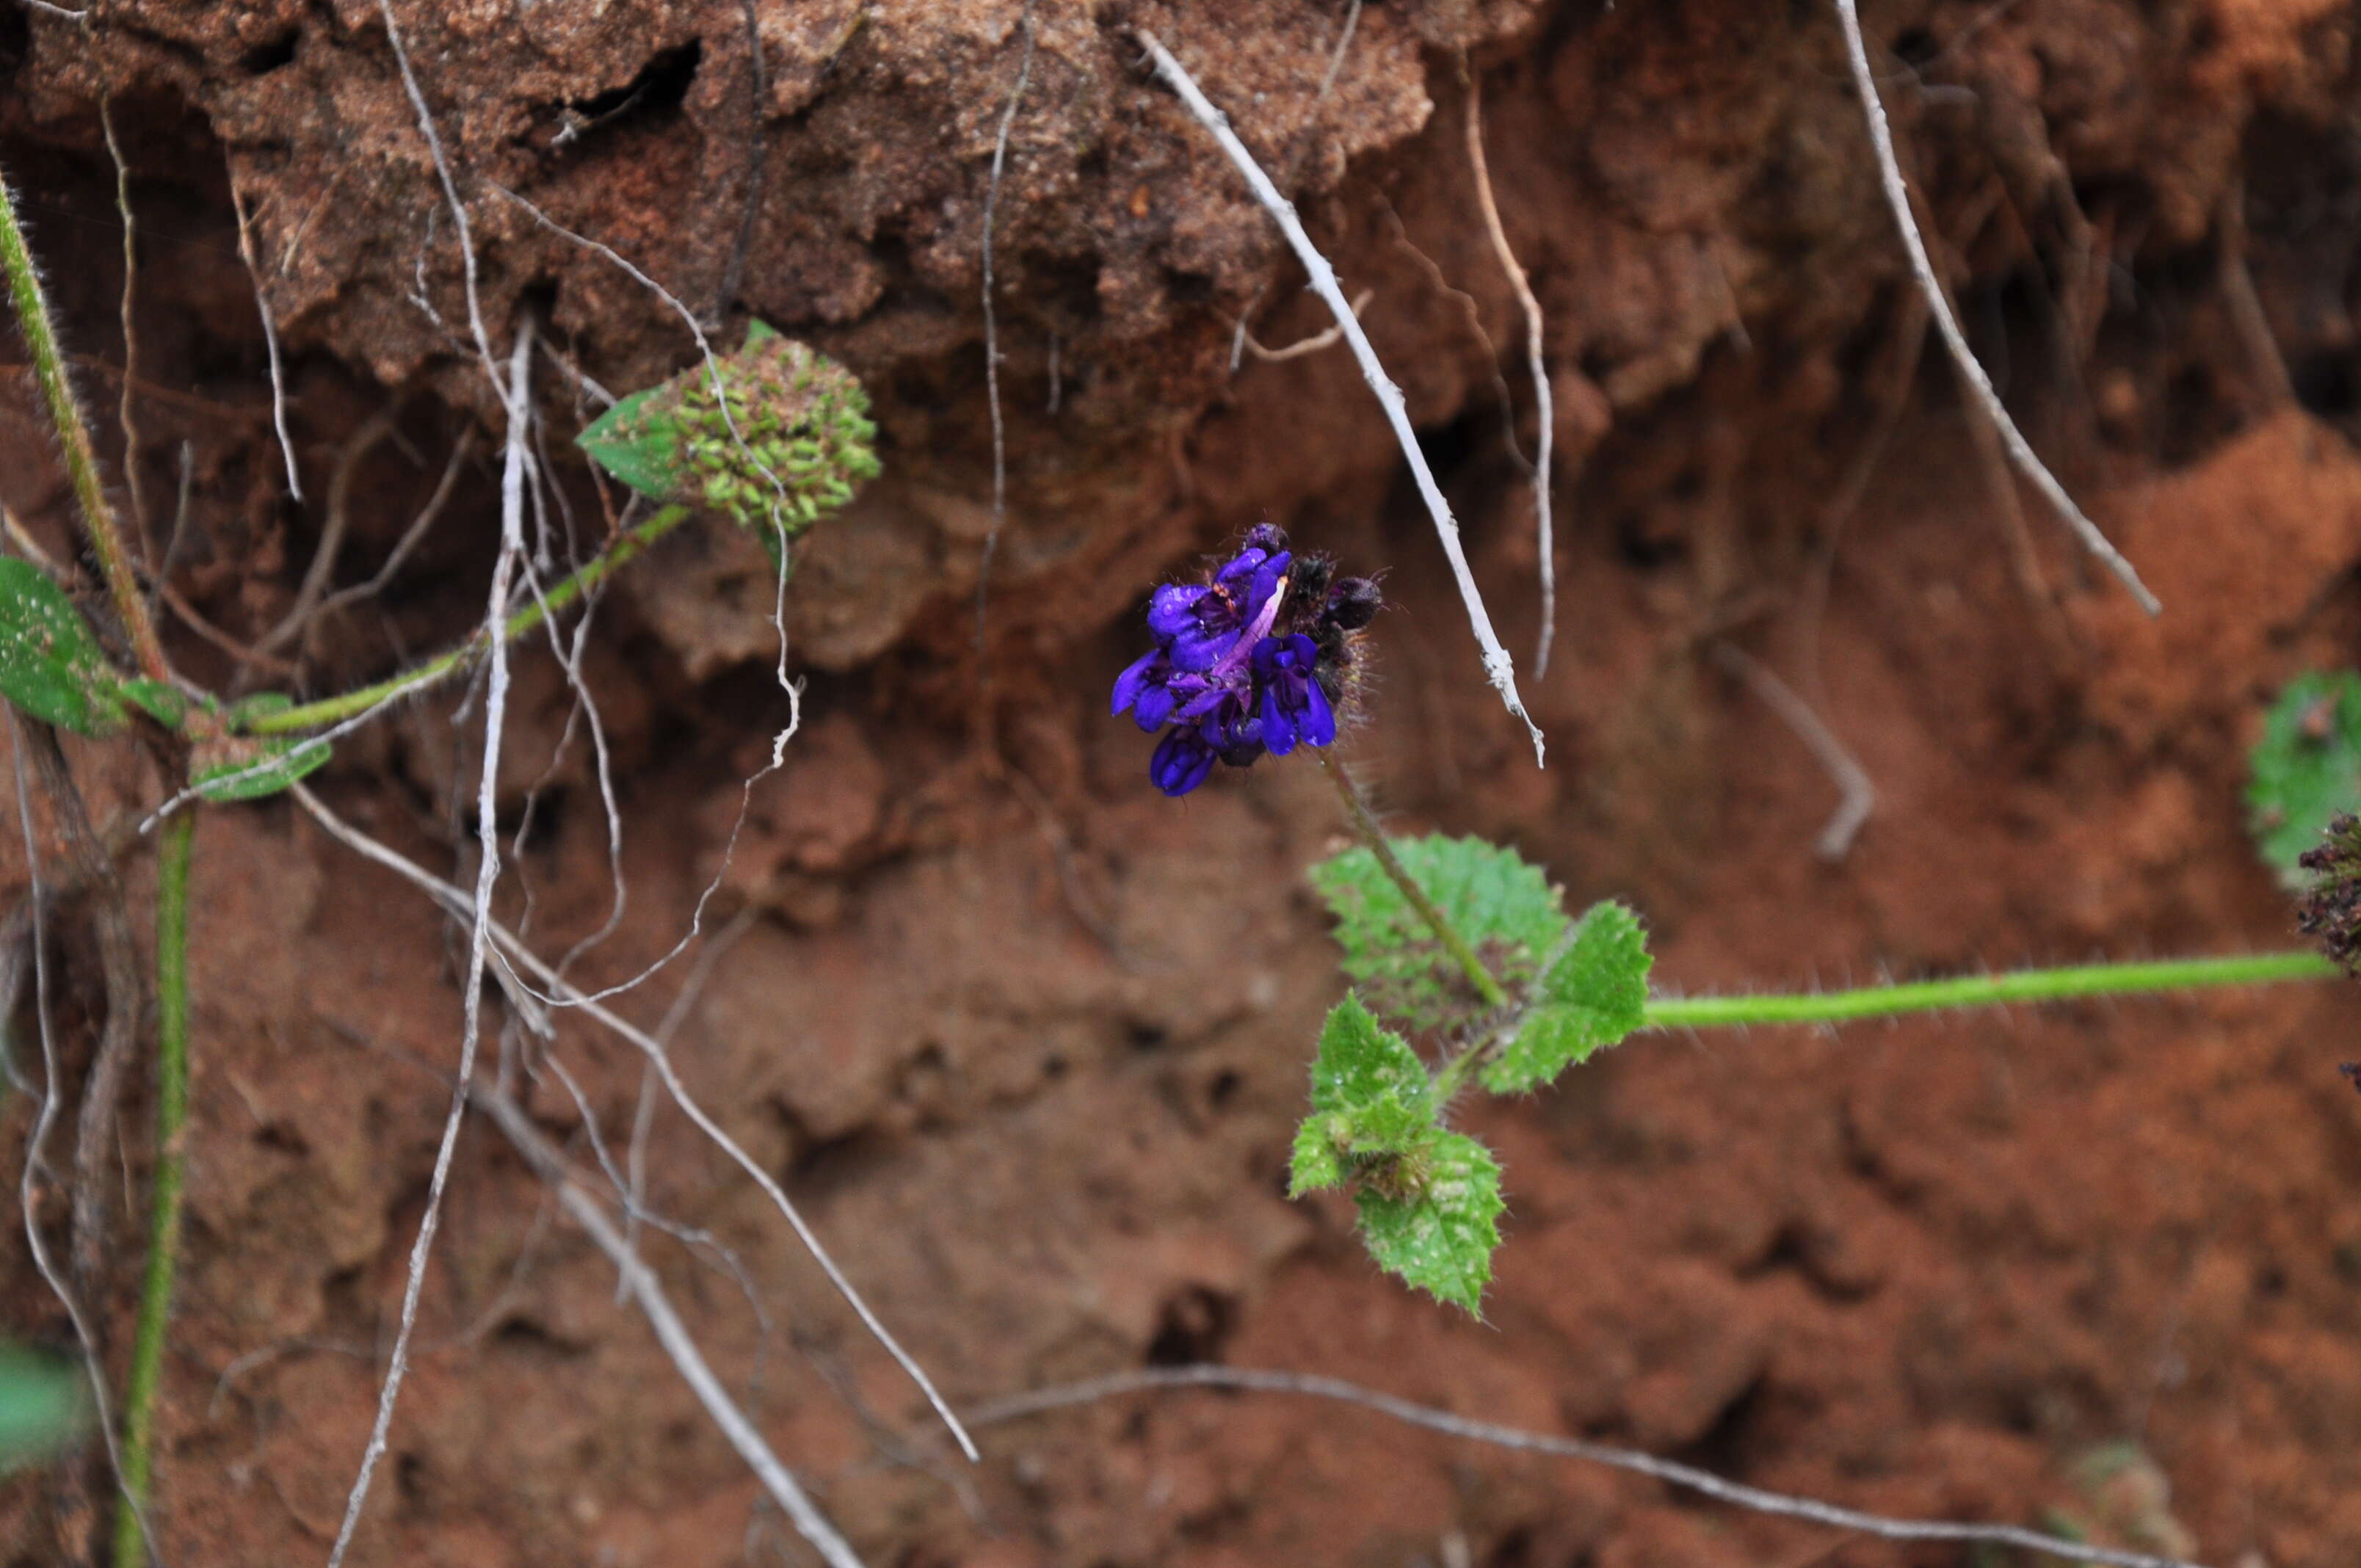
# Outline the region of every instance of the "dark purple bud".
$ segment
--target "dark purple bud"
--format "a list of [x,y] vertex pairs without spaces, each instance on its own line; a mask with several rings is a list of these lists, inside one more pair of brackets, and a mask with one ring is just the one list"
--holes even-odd
[[1345,577],[1337,581],[1331,591],[1324,619],[1345,630],[1357,630],[1368,625],[1374,619],[1382,603],[1381,593],[1376,582],[1367,577]]
[[1289,549],[1288,536],[1282,530],[1265,521],[1249,530],[1244,542],[1245,548],[1261,550],[1268,554],[1283,552]]
[[1202,784],[1210,772],[1216,756],[1192,729],[1176,729],[1169,732],[1152,753],[1149,770],[1151,780],[1162,793],[1174,797],[1185,795]]

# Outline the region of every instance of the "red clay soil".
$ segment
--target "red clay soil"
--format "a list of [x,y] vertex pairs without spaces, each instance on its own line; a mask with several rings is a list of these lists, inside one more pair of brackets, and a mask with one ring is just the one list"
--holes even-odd
[[[522,204],[614,247],[728,340],[750,313],[843,358],[875,399],[886,475],[816,535],[788,598],[792,656],[806,690],[781,771],[754,787],[732,859],[742,781],[765,762],[786,707],[758,557],[716,523],[673,540],[602,604],[582,659],[624,825],[626,900],[571,971],[586,983],[636,975],[687,930],[708,881],[708,941],[616,1005],[650,1026],[703,1102],[784,1184],[890,1325],[962,1407],[1053,1382],[1195,1360],[1340,1376],[1469,1415],[1664,1453],[1750,1482],[1899,1515],[2072,1523],[2224,1568],[2361,1561],[2361,1100],[2337,1077],[2356,1026],[2346,987],[1631,1042],[1532,1101],[1470,1114],[1506,1168],[1510,1211],[1485,1321],[1415,1298],[1367,1261],[1345,1203],[1282,1198],[1283,1165],[1323,1009],[1339,992],[1325,922],[1301,875],[1342,839],[1325,783],[1300,758],[1228,775],[1175,804],[1145,779],[1147,740],[1104,707],[1153,583],[1266,513],[1357,570],[1383,569],[1378,681],[1345,748],[1401,828],[1480,833],[1545,864],[1572,903],[1620,896],[1642,911],[1674,990],[1767,989],[2086,958],[2281,947],[2292,914],[2240,820],[2242,758],[2264,704],[2304,668],[2353,664],[2361,641],[2361,89],[2354,14],[2334,0],[1875,5],[1867,18],[1925,220],[1985,361],[2021,417],[2168,606],[2157,621],[2077,554],[2008,480],[1926,335],[1850,98],[1833,15],[1820,5],[788,4],[752,6],[763,45],[759,183],[749,179],[754,100],[741,5],[394,5],[465,196],[496,349],[530,311],[552,349],[537,384],[563,507],[545,524],[560,554],[606,526],[603,498],[562,446],[587,408],[569,367],[620,391],[690,363],[680,317]],[[0,12],[0,155],[34,228],[110,464],[124,447],[121,228],[96,104],[104,92],[140,225],[131,443],[149,554],[190,612],[167,624],[176,663],[216,689],[339,690],[460,634],[479,612],[496,535],[498,419],[478,365],[451,218],[376,5],[106,4],[87,23]],[[1099,1565],[1477,1563],[1532,1568],[1990,1563],[1741,1515],[1650,1483],[1471,1446],[1311,1401],[1209,1393],[1137,1396],[980,1431],[983,1462],[964,1465],[757,1190],[675,1110],[649,1128],[648,1207],[710,1241],[643,1234],[697,1340],[869,1563]],[[161,1558],[177,1566],[324,1561],[368,1430],[446,1104],[465,938],[425,902],[281,802],[207,810],[198,832],[189,1236],[159,1418]],[[617,1566],[808,1561],[540,1182],[489,1128],[461,1145],[393,1441],[353,1563]],[[1126,29],[1159,32],[1282,174],[1366,313],[1466,525],[1477,576],[1521,661],[1540,630],[1526,481],[1503,435],[1534,436],[1513,298],[1485,241],[1469,184],[1463,71],[1478,73],[1498,193],[1549,321],[1560,495],[1558,650],[1546,679],[1522,675],[1550,765],[1483,686],[1464,618],[1380,414],[1334,349],[1231,366],[1319,331],[1300,272]],[[553,958],[602,930],[618,905],[590,728],[544,644],[522,654],[501,769],[502,907]],[[479,710],[458,694],[405,709],[342,745],[317,783],[336,811],[443,875],[472,876]],[[489,1047],[552,1137],[620,1163],[643,1088],[641,1060],[576,1013],[551,1041],[491,992]],[[0,1564],[101,1563],[82,1459],[0,1486]],[[106,1165],[116,1217],[94,1303],[118,1380],[136,1298],[149,1091],[137,1071]],[[1780,673],[1854,751],[1878,806],[1836,863],[1813,851],[1836,788],[1719,647]],[[981,655],[972,646],[978,564],[994,523],[981,307],[983,217],[995,139],[1021,72],[994,236],[1008,513]],[[434,489],[465,431],[450,503],[382,593],[240,669],[296,596],[333,516],[337,584],[366,583]],[[0,377],[0,498],[61,559],[71,509],[21,367]],[[70,902],[50,946],[53,1039],[77,1084],[105,1008],[88,900]],[[70,745],[90,812],[128,823],[166,780],[140,749]],[[234,183],[285,350],[304,502],[287,495]],[[11,1211],[0,1327],[65,1345]],[[36,1219],[61,1243],[70,1132],[50,1147]],[[22,1168],[32,1117],[22,1095],[0,1111],[0,1169]],[[18,1070],[39,1077],[28,997],[12,1021]],[[135,920],[152,891],[152,856],[125,854]]]

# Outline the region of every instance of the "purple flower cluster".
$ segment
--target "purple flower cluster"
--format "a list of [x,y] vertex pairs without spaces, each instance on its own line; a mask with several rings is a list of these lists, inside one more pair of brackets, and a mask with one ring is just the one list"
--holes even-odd
[[1377,585],[1367,578],[1338,578],[1327,557],[1291,553],[1284,532],[1265,522],[1205,582],[1159,587],[1147,617],[1156,646],[1125,670],[1113,687],[1113,713],[1130,711],[1143,731],[1165,731],[1149,762],[1150,779],[1168,795],[1183,795],[1203,782],[1216,760],[1244,768],[1266,752],[1285,756],[1300,744],[1324,748],[1336,739],[1336,710],[1346,696],[1356,633],[1372,620],[1380,602]]

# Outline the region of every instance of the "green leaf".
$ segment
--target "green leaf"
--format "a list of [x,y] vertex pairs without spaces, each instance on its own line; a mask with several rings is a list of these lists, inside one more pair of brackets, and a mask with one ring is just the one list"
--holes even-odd
[[124,717],[116,692],[117,682],[87,623],[56,583],[31,562],[15,556],[0,557],[0,696],[30,717],[87,737],[119,727]]
[[1480,1317],[1481,1292],[1491,1277],[1491,1257],[1499,1244],[1497,1219],[1505,1207],[1499,1190],[1499,1168],[1487,1148],[1470,1137],[1437,1129],[1401,1162],[1390,1192],[1373,1181],[1356,1193],[1364,1238],[1376,1262],[1413,1287]]
[[123,698],[135,705],[167,728],[177,730],[184,724],[192,703],[188,695],[168,683],[143,678],[122,680],[117,688]]
[[1431,1078],[1415,1051],[1399,1036],[1384,1030],[1356,996],[1349,994],[1330,1012],[1312,1070],[1312,1113],[1299,1131],[1291,1164],[1291,1196],[1342,1184],[1347,1178],[1367,1172],[1373,1164],[1413,1148],[1436,1131]]
[[[192,751],[191,785],[202,798],[219,803],[258,799],[279,793],[328,762],[333,750],[325,740],[287,736],[250,737],[234,736],[199,743]],[[226,717],[231,728],[236,728],[259,715],[288,709],[293,703],[282,693],[260,693],[231,705]]]
[[1324,1024],[1312,1071],[1311,1105],[1317,1112],[1352,1112],[1373,1107],[1385,1100],[1403,1103],[1427,1099],[1429,1081],[1425,1068],[1414,1050],[1399,1036],[1383,1029],[1356,994],[1348,993],[1331,1012]]
[[670,390],[667,383],[623,397],[578,435],[576,444],[624,485],[656,500],[671,499],[679,488],[683,442],[682,431],[657,400]]
[[0,1345],[0,1470],[8,1469],[51,1451],[73,1436],[82,1425],[85,1406],[85,1384],[80,1371],[69,1364],[19,1346]]
[[1342,1185],[1348,1175],[1344,1157],[1351,1132],[1351,1119],[1339,1112],[1310,1115],[1298,1129],[1290,1162],[1290,1197],[1293,1197]]
[[2341,672],[2303,674],[2286,686],[2266,718],[2264,732],[2250,754],[2250,779],[2246,793],[2249,829],[2262,856],[2290,888],[2301,890],[2311,879],[2297,864],[2297,858],[2318,843],[2330,820],[2338,813],[2361,811],[2361,673]]
[[1609,900],[1593,905],[1580,919],[1564,948],[1535,987],[1530,1012],[1505,1049],[1480,1070],[1483,1086],[1496,1093],[1523,1092],[1553,1080],[1566,1067],[1585,1060],[1600,1048],[1615,1045],[1642,1025],[1651,959],[1639,919],[1628,907]]
[[[1466,978],[1367,848],[1354,848],[1313,868],[1311,878],[1338,919],[1336,937],[1345,952],[1344,967],[1381,1014],[1415,1029],[1435,1027],[1472,1014],[1483,1005]],[[1509,850],[1477,839],[1436,836],[1389,840],[1404,867],[1510,992],[1529,981],[1568,927],[1557,894],[1540,871]]]

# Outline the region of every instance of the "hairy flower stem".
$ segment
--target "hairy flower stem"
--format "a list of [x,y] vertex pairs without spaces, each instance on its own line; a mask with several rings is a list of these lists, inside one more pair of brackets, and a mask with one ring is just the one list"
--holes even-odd
[[1646,1004],[1644,1029],[1661,1030],[1756,1025],[1815,1025],[1897,1015],[1936,1010],[2335,978],[2338,967],[2313,952],[2299,951],[2089,965],[1884,985],[1822,993],[1653,999]]
[[188,1097],[188,896],[195,813],[183,813],[167,819],[161,828],[159,853],[156,967],[159,1012],[155,1127],[157,1144],[148,1247],[126,1393],[120,1497],[115,1520],[114,1563],[126,1566],[148,1562],[141,1523],[152,1466],[155,1409],[180,1244],[183,1206],[184,1131]]
[[1508,999],[1499,982],[1422,888],[1398,859],[1370,809],[1342,764],[1323,753],[1320,760],[1336,791],[1354,830],[1369,848],[1386,874],[1396,883],[1444,948],[1466,974],[1489,1010],[1506,1006]]
[[[336,696],[252,717],[240,729],[252,735],[296,733],[320,729],[343,721],[388,701],[423,690],[472,667],[491,648],[491,639],[481,630],[458,646],[392,678]],[[501,628],[500,640],[512,642],[569,607],[598,584],[638,556],[690,515],[688,507],[677,504],[664,507],[618,538],[607,551],[513,612]]]
[[[17,217],[14,195],[5,178],[0,176],[0,271],[5,271],[19,329],[49,407],[89,538],[143,676],[167,682],[171,674],[115,514],[105,496],[89,434],[69,380],[38,272]],[[136,454],[127,454],[126,464],[136,461]]]

